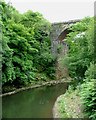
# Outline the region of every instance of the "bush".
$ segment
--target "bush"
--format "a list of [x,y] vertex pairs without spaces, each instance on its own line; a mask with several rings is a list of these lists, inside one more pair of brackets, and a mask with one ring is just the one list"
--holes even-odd
[[88,118],[88,117],[93,120],[96,120],[96,85],[95,87],[96,83],[96,79],[92,79],[88,82],[86,82],[82,84],[81,89],[81,97],[84,107],[85,116]]
[[67,59],[69,63],[68,65],[69,73],[71,77],[83,80],[85,76],[85,71],[88,69],[88,65],[89,67],[91,60],[92,62],[94,52],[93,41],[94,38],[93,37],[94,30],[93,29],[94,23],[93,18],[85,18],[85,19],[71,26],[70,30],[72,31],[68,34],[68,35],[66,39],[67,44],[68,42],[69,48],[69,52],[67,58]]
[[40,74],[40,79],[41,81],[46,80],[50,78],[52,79],[54,75],[55,71],[54,70],[54,64],[55,60],[52,55],[51,52],[51,48],[50,50],[51,44],[50,38],[49,36],[51,24],[45,19],[43,17],[40,13],[36,12],[29,11],[25,12],[27,13],[21,14],[14,8],[10,5],[5,3],[6,2],[1,1],[0,4],[0,9],[2,9],[2,16],[0,16],[0,24],[2,27],[3,36],[2,37],[2,51],[3,53],[2,58],[0,56],[0,62],[2,60],[2,84],[10,84],[10,86],[13,84],[17,86],[25,85],[29,84],[34,82],[37,78],[36,74]]
[[92,119],[93,120],[95,120],[96,118],[96,66],[95,68],[96,64],[93,64],[91,63],[89,68],[88,69],[85,73],[85,77],[86,77],[84,80],[84,82],[81,87],[81,93],[80,93],[83,104],[85,109],[84,109],[86,117],[88,117]]

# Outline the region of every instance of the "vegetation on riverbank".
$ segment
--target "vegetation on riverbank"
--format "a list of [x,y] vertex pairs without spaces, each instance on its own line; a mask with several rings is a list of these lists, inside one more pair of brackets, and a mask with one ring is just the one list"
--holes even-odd
[[39,81],[35,83],[25,86],[26,87],[22,86],[21,88],[15,89],[17,88],[12,89],[12,87],[8,89],[9,88],[5,88],[4,91],[5,89],[4,94],[0,95],[0,98],[2,96],[6,96],[18,93],[18,92],[23,91],[30,89],[37,88],[45,86],[53,86],[59,84],[67,83],[68,85],[70,82],[70,81],[66,79],[61,79],[63,80],[58,80],[54,81],[56,80],[46,81],[48,82],[44,81]]
[[[51,27],[51,24],[45,19],[43,17],[40,13],[30,11],[30,10],[23,14],[20,14],[14,7],[9,4],[7,4],[2,0],[0,2],[0,26],[2,31],[1,31],[0,35],[2,38],[2,49],[0,52],[2,52],[2,57],[0,57],[0,61],[2,61],[2,82],[3,88],[12,87],[12,89],[18,88],[22,86],[26,86],[26,85],[35,83],[39,81],[44,81],[53,80],[55,77],[55,62],[56,58],[53,57],[51,53],[51,42],[49,36],[50,31]],[[0,42],[1,44],[1,40]]]
[[[96,43],[95,38],[96,40],[96,34],[94,18],[86,18],[70,27],[71,32],[68,35],[66,39],[66,41],[69,46],[69,52],[66,57],[64,57],[63,63],[66,64],[69,70],[70,77],[74,79],[74,84],[73,84],[70,86],[74,88],[74,92],[72,89],[72,93],[68,93],[68,90],[66,94],[65,93],[65,98],[62,97],[61,101],[58,101],[62,103],[61,106],[60,110],[62,111],[65,110],[66,107],[64,108],[66,102],[67,110],[70,103],[74,104],[73,105],[73,107],[71,109],[75,107],[78,104],[79,100],[77,99],[80,98],[81,102],[80,102],[84,108],[83,113],[84,111],[84,117],[94,120],[96,119],[96,56],[95,58]],[[74,103],[71,101],[70,100],[71,95],[73,98],[76,97],[76,94],[79,96],[76,99],[78,100],[76,103],[74,98]],[[71,111],[66,110],[70,115],[74,116],[76,114]],[[66,99],[68,100],[69,98],[69,104],[68,102],[67,104]],[[77,92],[76,92],[79,86],[78,92]],[[67,93],[69,97],[66,96]],[[79,118],[81,117],[83,116],[79,116]],[[75,91],[76,93],[75,95]],[[63,104],[62,102],[63,100]],[[77,112],[78,114],[78,111]]]
[[[2,53],[2,55],[0,55],[0,61],[2,61],[2,66],[0,63],[0,67],[2,67],[2,78],[3,92],[7,92],[9,90],[14,90],[23,86],[27,86],[32,85],[39,82],[53,80],[55,79],[55,63],[56,59],[51,53],[51,43],[49,35],[50,34],[51,24],[45,19],[43,17],[40,13],[36,12],[29,11],[25,12],[27,13],[21,14],[14,8],[9,4],[7,4],[2,0],[0,3],[0,37],[3,41],[0,41],[0,45],[2,42],[2,46],[0,49],[0,53]],[[72,90],[68,90],[65,95],[61,99],[59,102],[60,112],[61,117],[83,117],[82,112],[82,107],[80,106],[83,106],[84,117],[94,120],[96,119],[96,53],[96,40],[95,42],[96,36],[96,26],[96,22],[94,18],[88,18],[88,17],[77,23],[73,25],[69,28],[71,32],[69,33],[64,41],[68,44],[69,48],[69,51],[67,55],[62,60],[62,64],[66,65],[68,68],[69,72],[69,76],[74,79],[74,84],[70,85],[73,89]],[[73,111],[76,110],[75,112]]]
[[[71,86],[64,95],[62,95],[59,97],[58,98],[56,101],[54,108],[54,114],[55,114],[54,117],[56,116],[57,117],[58,116],[60,118],[84,118],[83,111],[83,106],[81,106],[82,104],[81,103],[83,102],[81,102],[78,89],[77,89],[74,91]],[[58,110],[55,111],[56,108]]]

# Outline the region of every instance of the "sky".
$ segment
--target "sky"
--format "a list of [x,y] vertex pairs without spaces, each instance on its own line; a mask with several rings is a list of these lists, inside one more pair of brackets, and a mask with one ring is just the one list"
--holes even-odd
[[5,0],[6,3],[11,2],[14,7],[21,13],[23,13],[27,11],[28,10],[33,10],[31,11],[37,12],[37,11],[41,13],[42,15],[43,13],[44,18],[45,18],[52,23],[57,22],[62,22],[70,20],[79,19],[81,19],[88,16],[94,16],[94,0]]

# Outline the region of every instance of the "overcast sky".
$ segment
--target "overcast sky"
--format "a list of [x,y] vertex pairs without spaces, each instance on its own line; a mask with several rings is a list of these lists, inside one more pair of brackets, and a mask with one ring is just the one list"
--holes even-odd
[[15,8],[19,11],[21,12],[19,13],[23,13],[30,9],[31,10],[35,12],[36,11],[37,11],[43,14],[44,17],[52,23],[55,22],[61,22],[70,20],[79,19],[83,18],[87,16],[94,16],[94,0],[76,0],[78,1],[74,0],[6,0],[4,1],[8,2],[10,1]]

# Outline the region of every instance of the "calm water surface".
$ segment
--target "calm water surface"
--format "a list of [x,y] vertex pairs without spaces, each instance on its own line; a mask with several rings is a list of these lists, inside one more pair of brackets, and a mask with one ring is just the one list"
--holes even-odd
[[2,114],[3,114],[3,118],[52,118],[52,109],[57,97],[64,93],[65,93],[65,92],[67,88],[67,84],[65,82],[64,84],[60,84],[52,86],[49,87],[49,86],[42,87],[28,90],[24,91],[21,92],[10,96],[3,97],[2,100],[3,101],[2,105],[3,109]]

